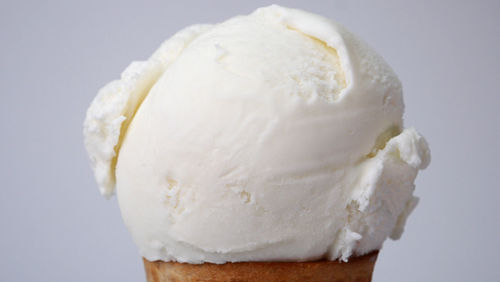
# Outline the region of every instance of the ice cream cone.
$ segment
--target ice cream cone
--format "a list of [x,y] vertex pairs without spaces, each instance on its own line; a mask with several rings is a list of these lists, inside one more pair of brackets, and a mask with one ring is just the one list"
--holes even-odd
[[378,252],[350,258],[348,262],[322,260],[298,262],[305,259],[319,259],[326,251],[332,259],[378,249],[388,237],[396,239],[401,236],[406,219],[418,202],[413,195],[415,178],[430,162],[430,151],[424,138],[414,128],[403,128],[404,107],[401,82],[388,64],[369,46],[342,26],[326,18],[303,11],[273,5],[258,9],[250,15],[236,17],[219,24],[189,26],[166,40],[148,60],[133,62],[119,77],[101,89],[88,110],[84,126],[85,144],[102,194],[109,198],[116,191],[122,217],[141,253],[147,258],[202,263],[196,264],[144,260],[147,281],[370,281]]
[[350,258],[348,262],[330,261],[325,260],[310,262],[248,262],[217,264],[208,263],[200,264],[192,264],[172,262],[155,261],[153,262],[143,259],[148,282],[185,281],[193,282],[200,281],[267,281],[271,282],[276,281],[340,281],[345,282],[354,281],[358,282],[371,281],[374,266],[378,255],[378,250],[369,254],[363,256]]

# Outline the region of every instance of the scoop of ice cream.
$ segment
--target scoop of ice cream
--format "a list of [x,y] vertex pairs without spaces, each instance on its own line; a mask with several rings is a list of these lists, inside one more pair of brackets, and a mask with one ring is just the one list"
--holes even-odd
[[402,115],[404,108],[400,81],[389,66],[370,47],[339,25],[322,17],[298,10],[270,6],[213,26],[192,26],[173,36],[146,62],[134,63],[123,74],[121,80],[113,82],[101,90],[88,111],[84,129],[86,144],[101,191],[110,196],[116,183],[118,198],[123,218],[143,256],[150,260],[178,261],[191,263],[241,261],[299,261],[323,258],[346,260],[350,255],[361,255],[381,247],[387,237],[400,238],[407,217],[418,201],[413,194],[416,173],[428,164],[430,157],[426,141],[413,129],[403,129]]

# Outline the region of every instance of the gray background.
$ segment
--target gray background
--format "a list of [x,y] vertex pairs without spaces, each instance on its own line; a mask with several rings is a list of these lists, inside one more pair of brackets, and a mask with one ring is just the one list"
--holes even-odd
[[[99,88],[119,75],[131,60],[145,59],[170,35],[189,24],[218,22],[238,14],[246,14],[272,1],[86,1],[24,1],[0,2],[0,238],[0,281],[144,281],[143,269],[137,250],[122,222],[116,200],[107,201],[100,197],[82,143],[82,123],[86,109]],[[282,5],[300,8],[325,15],[342,23],[367,41],[386,58],[399,75],[404,84],[406,107],[406,125],[414,126],[426,136],[431,146],[433,158],[431,166],[418,176],[416,193],[422,201],[408,221],[406,231],[401,241],[387,241],[377,263],[374,281],[499,281],[500,219],[497,205],[500,198],[499,172],[498,168],[500,131],[498,114],[499,102],[500,1],[310,1],[274,1]]]

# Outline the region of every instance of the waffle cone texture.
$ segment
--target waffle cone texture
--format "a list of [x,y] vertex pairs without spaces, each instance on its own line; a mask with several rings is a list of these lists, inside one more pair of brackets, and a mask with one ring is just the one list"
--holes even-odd
[[349,262],[329,261],[325,260],[309,262],[245,262],[218,264],[207,263],[201,264],[192,264],[173,262],[154,261],[153,262],[143,259],[147,278],[147,282],[195,282],[202,281],[241,282],[246,281],[250,282],[265,281],[271,282],[284,281],[304,281],[319,282],[323,281],[338,282],[370,282],[378,254],[378,250],[369,254],[363,256],[350,258]]

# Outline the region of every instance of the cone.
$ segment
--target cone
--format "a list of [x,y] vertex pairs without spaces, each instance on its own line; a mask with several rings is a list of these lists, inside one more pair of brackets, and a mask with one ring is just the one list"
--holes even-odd
[[185,281],[189,282],[208,281],[234,282],[239,281],[257,282],[266,281],[270,282],[283,281],[305,281],[318,282],[322,281],[353,282],[370,282],[377,257],[378,250],[369,254],[362,256],[350,258],[348,262],[330,261],[325,260],[310,262],[245,262],[218,264],[207,263],[201,264],[189,264],[185,263],[157,261],[153,262],[143,259],[148,282],[178,282]]

